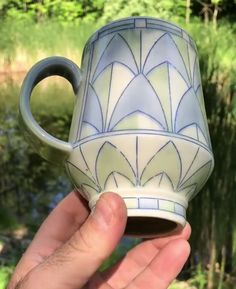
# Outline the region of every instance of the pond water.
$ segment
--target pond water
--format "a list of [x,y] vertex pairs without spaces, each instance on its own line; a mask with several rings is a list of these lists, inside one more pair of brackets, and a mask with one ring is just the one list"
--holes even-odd
[[[35,88],[32,93],[31,100],[31,109],[34,116],[37,121],[39,121],[40,115],[44,114],[49,116],[52,115],[57,115],[58,118],[61,114],[62,119],[64,115],[68,115],[72,116],[73,109],[74,103],[74,96],[72,88],[69,82],[65,79],[61,77],[57,76],[53,76],[47,78],[39,83]],[[12,75],[0,75],[0,94],[1,114],[7,114],[18,111],[18,104],[21,86],[26,73],[20,73]],[[50,129],[47,131],[57,137],[56,132],[53,128],[53,126],[47,125],[46,128]],[[69,133],[69,126],[65,128],[65,135]],[[41,125],[44,129],[44,122],[40,122]],[[52,130],[50,130],[52,126]]]

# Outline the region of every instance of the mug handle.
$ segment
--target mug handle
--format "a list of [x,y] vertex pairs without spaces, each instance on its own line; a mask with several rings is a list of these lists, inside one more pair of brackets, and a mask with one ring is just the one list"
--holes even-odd
[[23,127],[27,139],[42,157],[54,163],[63,163],[72,151],[73,147],[71,143],[63,141],[51,135],[41,128],[32,115],[30,107],[30,100],[31,94],[34,88],[40,81],[49,76],[58,75],[67,79],[71,84],[75,95],[77,94],[81,78],[81,72],[78,66],[70,60],[66,58],[57,56],[52,56],[54,57],[45,58],[34,65],[27,74],[22,85],[19,102],[20,123]]

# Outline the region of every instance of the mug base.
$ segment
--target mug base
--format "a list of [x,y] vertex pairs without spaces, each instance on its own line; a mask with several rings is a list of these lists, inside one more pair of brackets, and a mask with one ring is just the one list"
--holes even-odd
[[[113,191],[122,197],[126,204],[127,208],[127,216],[128,214],[127,224],[125,230],[125,235],[130,236],[144,238],[150,238],[158,236],[172,235],[182,230],[186,224],[186,214],[187,202],[183,198],[172,192],[154,191],[152,192],[143,188],[138,188],[134,189],[129,189],[124,195],[124,191],[117,190]],[[88,203],[92,209],[99,198],[104,192],[102,192]]]

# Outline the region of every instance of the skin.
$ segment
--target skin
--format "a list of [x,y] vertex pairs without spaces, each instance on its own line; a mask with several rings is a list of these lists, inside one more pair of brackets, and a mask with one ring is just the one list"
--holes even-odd
[[20,260],[11,279],[7,289],[80,289],[146,289],[166,289],[179,273],[188,258],[190,251],[188,240],[191,232],[189,224],[178,234],[172,236],[146,240],[129,251],[123,259],[103,273],[97,271],[104,260],[110,256],[123,235],[127,218],[127,213],[125,203],[116,193],[105,193],[99,200],[94,211],[90,215],[87,205],[76,192],[71,192],[66,198],[62,200],[46,219],[41,226],[32,242]]

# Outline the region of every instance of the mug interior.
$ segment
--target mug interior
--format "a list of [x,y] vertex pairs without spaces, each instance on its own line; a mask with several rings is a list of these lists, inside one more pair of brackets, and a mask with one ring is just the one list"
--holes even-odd
[[125,232],[126,235],[142,237],[149,237],[166,234],[174,231],[177,229],[178,225],[176,222],[160,218],[152,217],[146,217],[138,216],[140,217],[133,216],[129,216],[128,218],[126,227]]

